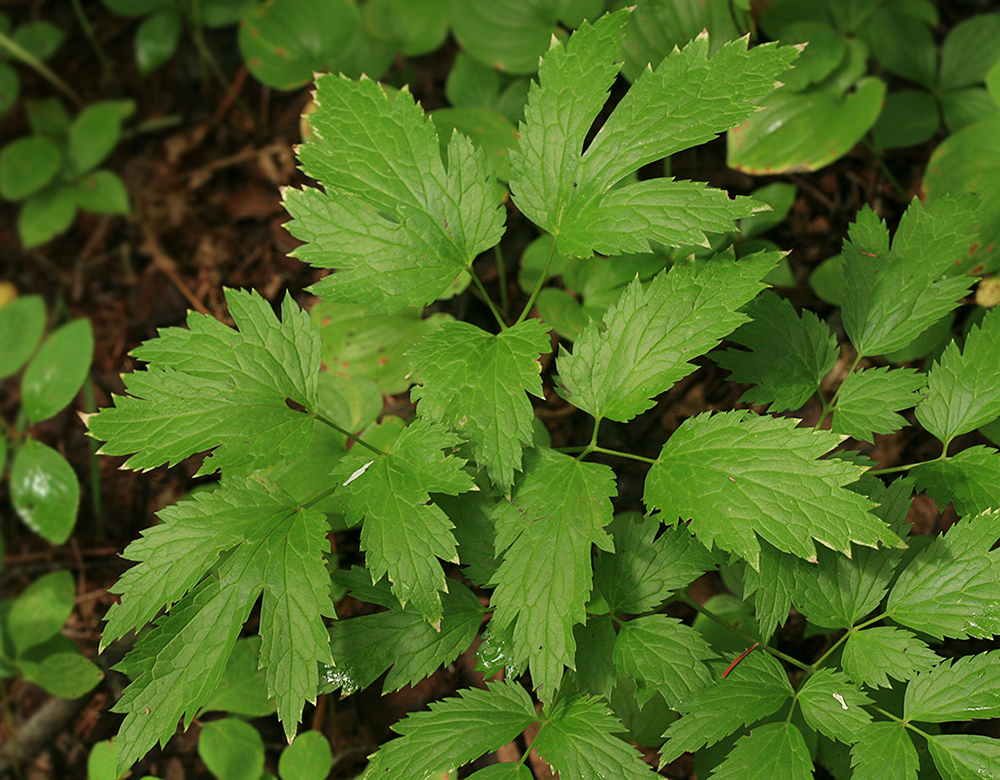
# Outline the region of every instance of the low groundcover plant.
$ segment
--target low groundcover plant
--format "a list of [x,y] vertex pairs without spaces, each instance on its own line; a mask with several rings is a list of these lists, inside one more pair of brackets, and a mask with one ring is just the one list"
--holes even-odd
[[[812,429],[789,414],[818,392],[838,357],[838,342],[821,320],[768,292],[762,280],[782,258],[777,252],[668,261],[650,278],[637,278],[554,359],[558,394],[594,420],[592,440],[582,448],[552,449],[534,425],[530,396],[542,395],[539,357],[551,352],[550,325],[528,316],[550,273],[546,266],[519,315],[493,302],[472,267],[477,256],[497,245],[506,230],[498,186],[481,150],[457,133],[442,151],[433,125],[406,90],[392,93],[373,81],[322,75],[301,158],[304,171],[323,186],[285,193],[302,260],[338,270],[312,287],[316,295],[382,316],[432,303],[469,282],[496,315],[491,329],[451,319],[421,338],[408,352],[417,417],[355,426],[321,368],[319,332],[290,298],[276,312],[254,292],[226,293],[235,329],[196,313],[134,351],[148,367],[124,377],[128,393],[87,421],[108,455],[129,455],[128,468],[148,470],[211,449],[199,473],[222,472],[221,483],[169,507],[124,555],[138,564],[119,581],[120,603],[109,612],[104,644],[155,619],[120,668],[133,680],[120,702],[119,763],[125,769],[194,715],[215,690],[249,613],[260,599],[260,663],[289,741],[295,736],[304,706],[322,692],[359,690],[387,672],[386,690],[414,683],[466,651],[486,624],[478,659],[491,682],[406,717],[372,759],[366,776],[419,780],[469,763],[540,724],[531,747],[564,778],[641,778],[655,773],[629,741],[659,747],[662,763],[691,750],[719,778],[808,778],[818,762],[840,778],[916,778],[922,761],[950,780],[1000,774],[998,741],[974,734],[942,733],[939,723],[1000,716],[1000,659],[994,651],[949,660],[939,652],[943,641],[1000,634],[999,455],[983,445],[948,455],[952,440],[1000,417],[1000,314],[991,312],[928,371],[870,365],[870,358],[900,348],[961,302],[973,279],[946,273],[967,250],[976,206],[972,197],[911,204],[894,237],[870,209],[861,212],[846,243],[843,324],[858,357]],[[749,116],[796,56],[796,48],[731,41],[712,56],[703,35],[640,76],[591,138],[616,72],[624,10],[584,25],[544,56],[510,160],[512,205],[553,239],[550,253],[575,261],[707,243],[705,232],[724,233],[761,206],[691,182],[634,177],[639,168],[718,135]],[[602,446],[602,421],[631,422],[725,339],[734,345],[712,357],[750,388],[745,398],[770,410],[703,413],[683,421],[654,460]],[[944,444],[939,459],[907,465],[910,477],[884,481],[868,460],[837,446],[910,424],[899,412],[915,407],[917,421]],[[337,621],[326,561],[329,531],[358,525],[366,567],[332,572],[334,580],[381,611]],[[907,538],[904,518],[917,489],[956,507],[962,518],[940,538]],[[648,463],[642,513],[613,514],[617,473],[590,455]],[[775,647],[775,632],[794,606],[826,640],[810,658],[794,657]],[[688,598],[688,585],[715,569],[739,592],[740,621]],[[692,627],[663,612],[681,600],[718,628]],[[531,778],[524,762],[481,768],[476,778]]]

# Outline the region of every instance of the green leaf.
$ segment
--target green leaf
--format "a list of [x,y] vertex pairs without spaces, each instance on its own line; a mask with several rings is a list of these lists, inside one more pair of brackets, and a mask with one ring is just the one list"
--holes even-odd
[[613,716],[602,698],[575,697],[561,699],[547,706],[543,711],[540,730],[530,745],[560,776],[582,780],[602,780],[613,777],[625,780],[651,780],[655,775],[653,769],[644,762],[636,749],[615,735],[621,731],[621,725]]
[[916,408],[916,417],[925,428],[947,445],[954,437],[969,432],[1000,417],[1000,362],[996,359],[1000,351],[1000,310],[987,313],[979,327],[973,327],[969,332],[962,351],[953,341],[945,350],[939,362],[928,373],[928,395]]
[[518,142],[518,134],[513,123],[497,111],[486,108],[441,108],[433,111],[430,115],[443,142],[451,138],[454,132],[464,135],[485,153],[490,172],[503,182],[510,179],[509,153],[511,148],[515,148]]
[[907,685],[904,703],[904,715],[907,720],[938,723],[1000,717],[1000,650],[958,659],[952,663],[943,663],[935,668],[916,675]]
[[335,764],[330,743],[324,734],[318,731],[307,731],[296,738],[294,742],[283,751],[279,760],[279,775],[290,780],[326,780]]
[[138,26],[135,35],[135,58],[141,74],[146,75],[162,65],[172,57],[177,49],[182,29],[182,18],[176,8],[170,7],[151,14]]
[[18,667],[24,678],[40,686],[53,695],[68,699],[79,698],[94,688],[104,676],[103,671],[82,655],[75,642],[62,634],[56,633],[50,639],[27,650],[18,660]]
[[72,532],[78,510],[80,493],[79,482],[73,469],[60,453],[35,439],[28,438],[14,456],[10,476],[11,499],[15,510],[27,526],[53,544],[64,544]]
[[534,706],[526,691],[518,683],[494,682],[486,690],[464,689],[460,696],[443,700],[430,705],[429,711],[411,713],[392,728],[403,737],[386,742],[373,757],[367,770],[372,776],[385,776],[400,780],[425,780],[434,773],[442,774],[472,761],[486,753],[497,749],[514,739],[537,718]]
[[614,660],[614,649],[617,636],[612,617],[608,614],[588,618],[587,623],[574,625],[574,640],[576,644],[576,679],[580,689],[593,695],[609,697],[619,679]]
[[573,666],[575,653],[573,626],[586,620],[585,606],[592,586],[591,544],[610,551],[611,540],[602,529],[612,520],[611,497],[617,494],[612,469],[602,464],[583,462],[549,449],[530,451],[525,457],[523,475],[516,481],[510,502],[502,501],[496,506],[496,553],[504,558],[491,582],[497,586],[492,598],[494,631],[514,625],[513,654],[515,664],[528,663],[535,688],[540,688],[545,699],[551,701],[558,688],[564,666]]
[[534,776],[529,768],[525,764],[510,762],[504,762],[485,767],[469,776],[478,780],[533,780]]
[[758,726],[749,734],[741,737],[727,757],[716,769],[711,780],[771,780],[778,777],[788,780],[811,780],[813,776],[813,763],[803,735],[794,724],[786,723],[770,723]]
[[429,492],[457,495],[473,488],[472,478],[462,469],[466,462],[460,457],[443,455],[442,450],[459,444],[459,438],[429,421],[418,419],[399,434],[382,456],[355,446],[351,455],[338,463],[331,476],[331,483],[341,485],[337,492],[344,513],[352,524],[362,522],[361,542],[373,583],[387,573],[393,592],[403,606],[412,601],[415,610],[433,625],[437,625],[443,615],[439,592],[447,589],[444,574],[437,559],[455,561],[456,545],[451,522],[442,510],[430,502]]
[[119,775],[117,771],[117,744],[109,740],[95,744],[92,748],[87,760],[87,774],[88,780],[119,780]]
[[40,191],[54,180],[63,165],[62,151],[54,141],[48,138],[37,136],[27,136],[6,144],[0,152],[0,196],[8,200],[20,201]]
[[148,370],[123,376],[129,396],[117,396],[115,408],[105,408],[87,421],[91,435],[106,442],[99,452],[111,455],[132,455],[124,466],[146,471],[165,463],[171,465],[192,454],[215,447],[198,472],[203,475],[221,469],[231,473],[243,473],[293,456],[309,443],[313,417],[294,410],[286,402],[287,398],[309,409],[316,408],[321,337],[289,296],[282,303],[282,322],[277,325],[270,303],[255,293],[226,290],[226,299],[238,330],[233,330],[213,318],[190,312],[187,329],[169,328],[132,352],[135,357],[150,363]]
[[991,67],[1000,59],[1000,13],[980,13],[955,25],[948,33],[941,51],[941,68],[939,86],[943,91],[982,83]]
[[926,22],[911,15],[887,9],[877,9],[866,27],[867,39],[872,42],[873,53],[884,68],[894,74],[922,85],[928,89],[935,89],[937,78],[937,62],[935,41]]
[[675,708],[692,694],[711,683],[710,672],[703,662],[715,654],[698,632],[675,619],[658,614],[633,619],[625,623],[618,635],[614,649],[614,664],[619,673],[634,678],[639,685],[638,704],[642,705],[655,693],[660,693],[670,708]]
[[905,682],[915,674],[932,668],[942,660],[925,644],[908,631],[894,627],[873,627],[860,631],[853,631],[849,636],[843,652],[843,669],[853,680],[869,687],[891,687],[888,677]]
[[919,765],[918,754],[903,722],[882,722],[869,723],[859,736],[851,751],[853,772],[851,780],[917,780]]
[[664,735],[667,741],[661,752],[661,764],[671,762],[687,751],[695,751],[714,744],[742,728],[776,712],[793,694],[786,674],[776,660],[767,654],[758,652],[748,655],[724,679],[720,679],[712,686],[696,692],[678,707],[684,717],[670,725]]
[[619,66],[615,62],[627,13],[622,10],[580,27],[565,45],[556,43],[543,59],[537,85],[532,85],[522,127],[520,149],[511,153],[511,189],[516,205],[528,218],[555,237],[559,251],[573,257],[589,257],[595,252],[611,255],[648,251],[650,240],[666,245],[706,244],[705,231],[724,232],[732,230],[734,221],[759,209],[750,199],[731,200],[724,193],[693,183],[660,178],[616,186],[642,166],[708,140],[754,112],[753,102],[770,90],[777,75],[786,69],[796,51],[766,44],[747,51],[745,40],[728,43],[710,59],[707,36],[701,36],[640,77],[621,101],[584,152],[585,137],[605,103]]
[[48,419],[68,405],[76,396],[87,377],[94,351],[93,333],[89,320],[82,318],[67,323],[50,334],[26,368],[22,381],[22,402],[25,413],[33,423]]
[[917,395],[925,386],[926,379],[914,369],[897,369],[890,371],[888,367],[875,367],[860,371],[855,371],[846,377],[840,387],[831,428],[835,431],[873,444],[873,433],[889,434],[910,424],[898,412],[915,406],[921,399]]
[[370,0],[361,8],[362,20],[372,36],[391,44],[405,56],[412,57],[427,54],[439,48],[447,36],[449,28],[449,0]]
[[365,305],[370,314],[392,313],[406,306],[422,306],[442,296],[457,278],[471,272],[474,257],[498,243],[503,229],[503,215],[484,155],[465,136],[452,136],[444,165],[433,123],[405,90],[388,95],[378,83],[368,80],[354,82],[342,77],[326,76],[317,80],[317,110],[309,117],[314,136],[300,150],[304,170],[324,186],[325,194],[314,188],[286,191],[286,206],[295,218],[288,226],[293,235],[309,243],[295,254],[310,264],[340,269],[313,286],[314,293],[335,301]]
[[105,170],[99,170],[79,179],[74,185],[77,205],[87,211],[100,214],[113,214],[128,215],[131,209],[128,192],[121,178],[115,173]]
[[20,93],[20,80],[16,71],[6,62],[0,61],[0,116],[6,113],[16,103]]
[[495,531],[492,516],[495,499],[482,490],[465,493],[454,497],[439,495],[434,497],[436,503],[443,509],[455,526],[454,534],[458,544],[458,554],[464,573],[471,581],[484,588],[495,572],[498,564],[494,556],[494,539]]
[[275,704],[268,699],[265,671],[259,667],[261,640],[259,636],[251,636],[237,641],[230,655],[224,672],[217,688],[211,697],[203,704],[199,716],[205,712],[217,711],[251,718],[268,716],[275,711]]
[[6,619],[6,628],[12,639],[15,652],[19,655],[51,638],[59,632],[72,612],[76,588],[72,575],[64,570],[43,575],[30,584],[16,599]]
[[43,61],[49,58],[61,44],[65,37],[65,31],[46,21],[40,20],[22,24],[14,31],[13,40],[39,60]]
[[862,706],[873,703],[844,674],[830,669],[818,669],[798,691],[796,697],[806,722],[810,727],[831,738],[846,744],[854,744],[871,721],[871,716]]
[[797,190],[796,185],[783,182],[775,182],[752,191],[751,195],[754,199],[765,203],[772,208],[768,211],[763,211],[739,221],[738,225],[741,236],[745,239],[762,235],[783,222],[790,212],[796,200]]
[[1000,777],[1000,743],[997,739],[977,735],[945,734],[931,737],[928,741],[930,753],[944,780],[977,780]]
[[797,591],[796,574],[804,564],[799,558],[781,552],[765,541],[760,544],[760,552],[757,568],[744,566],[743,579],[744,596],[749,599],[752,595],[757,621],[762,638],[770,638],[779,624],[783,624],[788,618],[793,596]]
[[861,355],[884,354],[904,347],[925,329],[956,307],[971,281],[963,277],[942,277],[969,249],[968,237],[974,232],[976,217],[973,198],[965,196],[942,199],[926,207],[915,198],[903,216],[890,247],[888,230],[870,208],[863,209],[850,229],[850,240],[843,245],[845,280],[843,315],[845,330]]
[[260,733],[252,726],[244,721],[232,718],[203,723],[198,742],[198,753],[208,769],[220,780],[247,780],[260,777],[264,767],[264,744]]
[[120,139],[122,122],[134,112],[135,104],[130,100],[121,100],[117,101],[105,100],[89,106],[80,113],[70,127],[67,150],[68,162],[75,174],[80,175],[87,173],[100,164],[114,149]]
[[26,200],[18,216],[18,232],[25,249],[30,249],[45,243],[66,230],[72,225],[77,213],[77,196],[75,188],[70,185],[56,185],[40,191]]
[[874,547],[880,543],[898,545],[903,543],[876,517],[868,513],[873,503],[843,487],[859,478],[864,468],[836,460],[818,460],[840,441],[833,433],[795,428],[796,420],[749,416],[747,412],[726,412],[713,415],[706,413],[685,420],[664,446],[646,478],[645,501],[649,508],[662,510],[665,522],[691,518],[691,531],[710,549],[713,545],[735,553],[757,568],[759,555],[758,535],[779,549],[813,562],[817,561],[814,541],[848,555],[851,543]]
[[946,507],[950,501],[961,516],[974,515],[998,505],[997,487],[1000,483],[1000,456],[995,448],[975,445],[943,460],[935,460],[917,465],[911,472],[919,489],[925,489],[940,507]]
[[607,602],[612,612],[620,614],[641,614],[655,609],[678,589],[688,585],[704,572],[713,567],[714,559],[684,526],[663,529],[660,521],[643,517],[637,513],[626,513],[617,516],[607,528],[614,540],[614,553],[598,552],[594,572],[594,583]]
[[[756,384],[741,396],[741,401],[756,404],[773,403],[772,412],[798,409],[818,390],[822,379],[835,365],[839,352],[836,340],[828,326],[813,313],[804,309],[800,316],[789,301],[767,291],[753,300],[744,310],[751,320],[737,328],[728,338],[752,351],[730,349],[712,356],[720,366],[731,371],[730,381]],[[781,333],[783,338],[775,339],[774,333]]]
[[11,301],[0,307],[0,378],[5,378],[18,372],[34,352],[41,340],[46,322],[46,312],[44,302],[40,295],[27,295]]
[[550,341],[545,324],[532,318],[494,336],[471,324],[458,321],[447,322],[438,330],[420,340],[408,353],[410,364],[423,385],[410,392],[421,414],[450,427],[472,443],[475,462],[486,467],[494,484],[505,490],[513,483],[515,471],[520,471],[523,447],[531,444],[533,411],[526,393],[542,398],[539,355],[549,351]]
[[961,519],[943,536],[937,538],[916,556],[899,577],[889,596],[887,607],[887,615],[900,624],[940,639],[944,637],[964,638],[969,637],[988,638],[1000,633],[1000,617],[995,606],[1000,599],[1000,551],[991,549],[997,540],[997,524],[1000,519],[1000,509]]
[[900,148],[922,144],[931,138],[940,125],[939,107],[933,96],[924,90],[909,89],[895,91],[887,95],[883,109],[871,132],[875,148],[879,150]]
[[577,340],[572,354],[561,353],[558,360],[560,394],[574,405],[596,417],[625,422],[653,406],[653,399],[696,368],[688,361],[709,351],[748,317],[737,310],[764,287],[760,281],[777,259],[767,252],[736,262],[719,259],[707,262],[695,261],[679,264],[644,287],[636,278],[605,315],[604,326],[593,320]]

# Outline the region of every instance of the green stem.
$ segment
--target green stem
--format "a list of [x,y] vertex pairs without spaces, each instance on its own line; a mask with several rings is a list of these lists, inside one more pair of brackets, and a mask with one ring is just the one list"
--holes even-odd
[[[835,410],[836,402],[843,384],[842,382],[828,402],[823,397],[821,392],[820,397],[822,404],[821,414],[813,430],[820,430],[821,426],[825,420],[828,414]],[[861,352],[858,352],[854,361],[847,373],[848,376],[853,373],[859,364],[863,356]]]
[[72,0],[74,12],[81,27],[101,65],[104,81],[106,82],[114,80],[114,71],[108,58],[103,48],[97,38],[93,28],[82,7],[80,0]]
[[591,450],[591,451],[638,461],[652,465],[658,462],[657,460],[638,455],[631,453],[619,451],[594,445]]
[[318,412],[306,409],[305,411],[321,423],[324,424],[358,444],[381,456],[387,456],[387,453],[371,445],[359,437],[330,420]]
[[549,253],[542,271],[523,310],[515,323],[515,326],[525,320],[532,308],[536,299],[540,292],[548,276],[549,269],[553,260],[556,249],[556,238],[552,236],[552,244]]
[[940,457],[926,461],[902,465],[900,466],[871,470],[865,473],[875,476],[903,472],[908,471],[921,465],[948,460],[948,457]]
[[470,266],[466,269],[480,293],[481,299],[486,303],[502,330],[506,330],[508,326],[500,312],[495,306],[481,281]]
[[56,74],[42,62],[12,39],[0,32],[0,46],[10,51],[13,55],[27,64],[78,105],[83,106],[84,102],[74,90]]

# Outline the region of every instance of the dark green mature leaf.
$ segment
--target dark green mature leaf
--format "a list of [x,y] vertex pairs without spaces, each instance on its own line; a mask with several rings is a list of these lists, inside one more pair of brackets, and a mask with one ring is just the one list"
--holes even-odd
[[[828,326],[810,311],[804,309],[800,316],[789,301],[769,292],[765,292],[752,301],[745,311],[752,319],[738,328],[729,336],[729,340],[749,348],[752,352],[730,349],[713,355],[713,359],[722,367],[732,372],[729,380],[757,385],[744,393],[740,400],[748,403],[761,404],[773,403],[771,411],[776,412],[799,408],[818,390],[822,379],[833,368],[839,353],[836,340]],[[774,338],[779,332],[782,338]]]
[[695,369],[688,361],[709,351],[748,317],[738,310],[766,286],[760,281],[779,259],[775,253],[760,253],[735,263],[720,257],[709,262],[693,261],[676,265],[667,273],[659,275],[646,287],[637,277],[604,316],[604,327],[593,320],[577,340],[572,354],[561,353],[557,362],[561,394],[574,405],[596,417],[626,422],[652,406],[654,398]]
[[342,77],[324,76],[317,79],[317,111],[309,116],[313,137],[299,152],[304,170],[324,186],[325,193],[313,188],[286,191],[286,206],[295,219],[288,225],[292,233],[307,243],[295,255],[315,265],[341,269],[313,286],[312,291],[334,301],[365,305],[370,314],[395,312],[407,306],[422,306],[442,296],[457,278],[471,272],[476,255],[498,243],[503,230],[503,212],[498,207],[495,184],[482,152],[463,136],[452,136],[444,165],[434,125],[405,89],[391,95],[370,79],[357,82]]
[[488,685],[488,690],[464,689],[459,696],[431,704],[429,711],[411,713],[393,727],[403,738],[388,741],[373,757],[367,772],[373,777],[390,777],[394,780],[424,780],[436,773],[440,775],[470,762],[488,752],[495,750],[514,739],[537,718],[534,706],[527,692],[516,682],[495,682]]
[[472,478],[462,469],[466,462],[461,458],[443,454],[442,450],[459,445],[459,438],[430,421],[419,419],[401,431],[382,456],[356,446],[333,470],[331,481],[342,486],[336,494],[343,503],[343,512],[352,523],[362,523],[361,543],[373,582],[387,574],[394,593],[404,607],[412,601],[414,607],[430,624],[437,625],[443,615],[439,591],[446,590],[445,576],[437,559],[455,561],[456,545],[450,520],[440,508],[430,502],[430,492],[458,495],[473,488]]
[[788,616],[796,586],[796,573],[803,563],[800,559],[782,552],[763,540],[760,544],[758,567],[745,567],[743,574],[744,595],[748,598],[752,596],[756,612],[757,621],[762,637],[769,638],[780,624],[784,623]]
[[797,692],[797,699],[807,724],[824,735],[846,744],[854,744],[871,720],[871,716],[862,706],[872,702],[843,673],[828,669],[818,669]]
[[779,777],[789,780],[811,780],[813,776],[813,764],[803,735],[795,725],[786,722],[765,724],[757,727],[749,734],[741,738],[727,757],[716,769],[711,780],[772,780]]
[[848,555],[851,543],[874,547],[880,543],[895,545],[903,544],[880,519],[868,512],[875,505],[866,498],[843,488],[861,475],[863,468],[838,460],[818,460],[838,443],[839,438],[828,432],[795,428],[796,421],[752,416],[742,411],[711,415],[707,413],[687,419],[670,438],[647,476],[645,498],[648,507],[661,510],[666,521],[691,518],[691,531],[705,544],[734,552],[756,568],[759,564],[759,536],[782,551],[816,562],[815,541]]
[[870,208],[863,209],[850,229],[850,240],[843,245],[845,280],[843,315],[845,330],[862,355],[884,354],[904,347],[928,327],[956,307],[971,282],[969,278],[943,276],[968,250],[968,236],[974,233],[976,219],[975,200],[972,196],[944,197],[925,208],[916,198],[904,213],[890,247],[888,229]]
[[574,626],[574,637],[577,649],[575,658],[576,679],[581,690],[588,692],[592,695],[610,697],[615,686],[619,681],[618,671],[615,664],[614,652],[617,635],[611,615],[591,616],[586,623]]
[[728,43],[710,59],[707,36],[702,36],[666,58],[655,71],[647,71],[635,83],[584,152],[584,140],[604,104],[619,67],[616,60],[627,13],[622,11],[581,26],[565,45],[555,44],[540,64],[538,85],[532,85],[521,131],[521,146],[511,154],[511,186],[515,203],[527,217],[555,237],[560,252],[573,257],[590,257],[595,251],[610,255],[648,251],[650,240],[667,245],[704,244],[704,231],[724,232],[732,229],[734,220],[754,213],[754,203],[746,199],[730,200],[723,192],[664,178],[614,186],[644,165],[708,140],[754,112],[754,101],[768,92],[795,55],[795,49],[762,45],[747,51],[745,40]]
[[883,721],[868,724],[859,736],[851,751],[853,772],[852,780],[916,780],[919,767],[919,757],[906,728],[902,722]]
[[928,741],[930,753],[944,780],[977,780],[1000,777],[1000,743],[997,739],[977,735],[945,734],[931,737]]
[[531,746],[562,777],[584,780],[605,780],[612,777],[627,780],[651,780],[656,776],[652,767],[645,763],[636,749],[615,735],[623,730],[621,724],[611,713],[603,698],[579,697],[562,698],[543,709],[541,727]]
[[937,638],[950,637],[962,638],[969,637],[989,638],[1000,632],[1000,612],[996,609],[1000,599],[1000,550],[991,550],[1000,535],[1000,510],[992,510],[959,521],[943,536],[938,538],[915,557],[902,573],[891,591],[887,604],[887,613],[894,621]]
[[491,623],[498,630],[514,625],[512,656],[515,664],[528,663],[534,685],[548,701],[555,695],[565,666],[573,666],[575,653],[573,626],[586,620],[585,606],[592,586],[591,544],[610,551],[612,542],[602,528],[612,521],[611,497],[616,494],[613,471],[605,465],[580,461],[551,449],[529,451],[525,458],[523,475],[516,481],[510,502],[502,501],[496,507],[496,553],[504,558],[490,583],[497,585],[491,601],[495,611]]
[[944,460],[936,460],[920,464],[910,472],[916,481],[918,488],[925,489],[940,507],[945,507],[950,501],[961,516],[973,515],[991,508],[1000,507],[1000,456],[996,449],[984,446],[974,446]]
[[890,687],[889,677],[906,682],[915,674],[932,668],[940,662],[941,658],[909,631],[894,627],[872,627],[859,631],[855,631],[849,636],[843,651],[842,661],[845,672],[855,681],[870,687]]
[[924,388],[926,379],[914,369],[903,368],[891,370],[887,367],[876,367],[849,374],[844,380],[839,390],[832,425],[835,432],[873,443],[873,433],[884,434],[891,433],[910,424],[897,412],[915,406],[920,400],[918,393]]
[[8,302],[0,308],[0,379],[14,374],[22,368],[40,343],[45,328],[46,316],[44,300],[38,295],[27,295]]
[[971,328],[961,353],[954,341],[947,347],[939,362],[935,364],[928,374],[928,396],[917,406],[916,417],[925,428],[947,445],[954,437],[971,431],[1000,417],[1000,360],[996,359],[1000,351],[1000,311],[993,310],[987,313],[980,327]]
[[969,656],[948,663],[943,663],[935,668],[917,675],[910,682],[906,690],[904,702],[904,715],[907,720],[936,723],[998,717],[1000,710],[1000,650]]
[[481,490],[469,492],[456,496],[435,495],[434,499],[454,524],[454,534],[458,544],[458,554],[465,575],[477,585],[485,587],[494,574],[499,564],[495,557],[494,544],[495,529],[493,515],[496,498]]
[[307,408],[315,408],[320,360],[320,336],[289,296],[283,301],[281,325],[276,322],[270,304],[256,293],[226,290],[226,298],[238,332],[207,316],[190,312],[187,329],[168,328],[132,352],[135,357],[150,363],[149,369],[123,376],[128,395],[116,397],[116,407],[104,409],[87,420],[91,435],[106,442],[99,452],[111,455],[132,455],[124,466],[146,471],[164,464],[171,465],[192,454],[216,447],[198,472],[203,475],[221,469],[232,475],[295,456],[310,440],[313,418],[287,406],[288,397]]
[[476,462],[485,466],[494,484],[505,490],[513,484],[515,471],[520,470],[523,447],[531,444],[533,411],[525,392],[542,398],[539,355],[550,350],[550,342],[545,323],[531,318],[495,336],[469,323],[454,321],[443,324],[440,329],[420,340],[408,353],[411,366],[424,385],[411,391],[411,399],[419,401],[418,411],[425,416],[447,425],[472,443]]

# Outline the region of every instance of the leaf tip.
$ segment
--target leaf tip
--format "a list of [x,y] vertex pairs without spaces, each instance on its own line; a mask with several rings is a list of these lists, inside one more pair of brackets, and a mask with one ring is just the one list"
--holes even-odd
[[709,36],[707,28],[703,28],[698,34],[694,40],[700,41],[704,41],[708,40]]
[[97,413],[88,413],[81,411],[76,412],[83,423],[85,427],[89,429],[89,420]]

